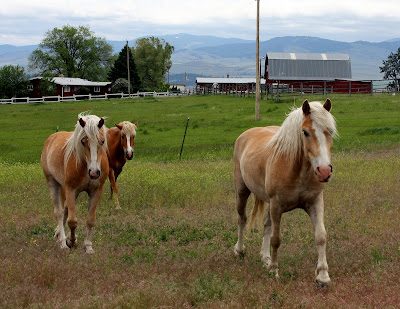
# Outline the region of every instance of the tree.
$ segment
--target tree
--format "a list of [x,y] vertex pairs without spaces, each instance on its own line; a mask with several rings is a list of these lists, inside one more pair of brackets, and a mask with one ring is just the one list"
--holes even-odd
[[171,55],[175,48],[162,39],[152,37],[139,39],[135,43],[135,47],[133,51],[134,58],[138,69],[138,73],[144,88],[151,91],[164,90],[169,88],[169,85],[165,85],[164,79],[165,75],[172,66]]
[[29,67],[33,70],[39,70],[41,75],[45,72],[57,75],[62,74],[67,77],[74,77],[87,79],[95,81],[105,80],[112,61],[112,46],[106,42],[104,38],[95,37],[93,33],[88,27],[80,26],[77,28],[67,25],[61,29],[55,28],[51,31],[46,32],[45,37],[39,45],[39,48],[32,52],[29,58]]
[[380,67],[380,72],[385,74],[383,78],[386,80],[391,79],[395,81],[389,84],[397,90],[395,91],[399,91],[400,73],[400,48],[398,48],[397,53],[395,53],[391,52],[387,60],[383,60],[383,65],[384,66]]
[[18,65],[4,65],[0,70],[0,98],[10,98],[14,96],[17,97],[25,96],[28,94],[27,87],[28,81],[25,72],[24,68]]
[[[116,80],[121,79],[127,79],[128,74],[127,63],[127,46],[126,44],[120,52],[118,57],[115,61],[108,75],[109,80],[113,82],[113,84]],[[138,73],[136,65],[133,57],[131,49],[129,49],[129,66],[130,76],[131,88],[131,92],[136,92],[140,90],[141,86],[141,82]]]

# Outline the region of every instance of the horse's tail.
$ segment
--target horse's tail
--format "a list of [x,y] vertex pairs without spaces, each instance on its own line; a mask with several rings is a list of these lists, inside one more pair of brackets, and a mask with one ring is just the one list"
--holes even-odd
[[254,196],[255,202],[252,211],[248,227],[249,229],[253,229],[255,227],[260,227],[262,230],[265,210],[265,202]]

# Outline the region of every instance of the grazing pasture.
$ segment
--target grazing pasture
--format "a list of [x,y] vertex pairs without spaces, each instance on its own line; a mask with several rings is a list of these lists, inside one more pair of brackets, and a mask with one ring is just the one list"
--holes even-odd
[[[264,269],[259,254],[262,232],[255,230],[246,232],[246,254],[243,258],[235,257],[233,248],[237,240],[237,219],[233,183],[233,143],[240,133],[253,126],[280,125],[292,105],[300,106],[303,101],[274,103],[269,101],[261,105],[261,121],[254,122],[254,100],[218,96],[79,102],[0,106],[0,308],[7,308],[142,308],[159,307],[182,308],[189,307],[214,308],[398,308],[400,301],[400,189],[400,97],[388,95],[331,97],[340,138],[334,142],[332,161],[334,168],[332,179],[325,187],[325,224],[328,235],[327,256],[332,284],[328,289],[316,289],[314,272],[317,258],[312,224],[304,211],[296,210],[282,216],[282,242],[278,256],[281,277],[277,280]],[[96,254],[86,255],[82,245],[86,227],[83,219],[87,212],[87,195],[81,194],[77,200],[78,244],[74,249],[61,250],[53,239],[55,224],[52,204],[40,164],[40,155],[45,139],[57,129],[71,131],[78,113],[88,110],[99,116],[107,116],[106,126],[125,120],[139,122],[135,144],[135,158],[126,164],[118,180],[121,210],[116,210],[110,197],[109,182],[97,210],[97,218],[93,240],[96,245]],[[181,162],[178,157],[188,115],[190,121]]]

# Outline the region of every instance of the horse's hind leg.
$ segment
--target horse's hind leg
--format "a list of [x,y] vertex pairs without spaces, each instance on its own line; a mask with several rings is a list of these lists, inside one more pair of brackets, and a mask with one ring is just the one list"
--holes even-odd
[[66,238],[64,226],[65,223],[64,218],[64,203],[65,197],[62,190],[61,186],[58,184],[54,178],[50,178],[52,179],[48,179],[48,184],[50,192],[51,197],[54,205],[54,211],[58,224],[54,236],[60,243],[61,248],[67,248],[66,242]]
[[247,220],[246,214],[246,210],[247,200],[251,192],[246,186],[241,178],[237,179],[235,174],[236,203],[236,206],[238,214],[238,240],[234,248],[235,255],[243,255],[245,250],[244,243],[244,232]]
[[261,254],[261,258],[264,264],[268,267],[269,267],[271,260],[270,242],[271,238],[271,218],[270,209],[268,209],[267,216],[265,220],[264,227],[264,233],[261,251],[260,254]]

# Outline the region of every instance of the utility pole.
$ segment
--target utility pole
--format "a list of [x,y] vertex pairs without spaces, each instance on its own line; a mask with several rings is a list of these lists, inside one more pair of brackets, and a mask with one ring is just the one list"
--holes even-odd
[[255,119],[256,121],[260,119],[260,76],[259,55],[259,8],[260,0],[256,0],[257,2],[257,27],[256,48],[256,92],[255,113]]
[[127,62],[128,84],[128,89],[129,97],[131,96],[130,85],[130,70],[129,61],[130,63],[129,58],[129,48],[128,39],[127,42]]

